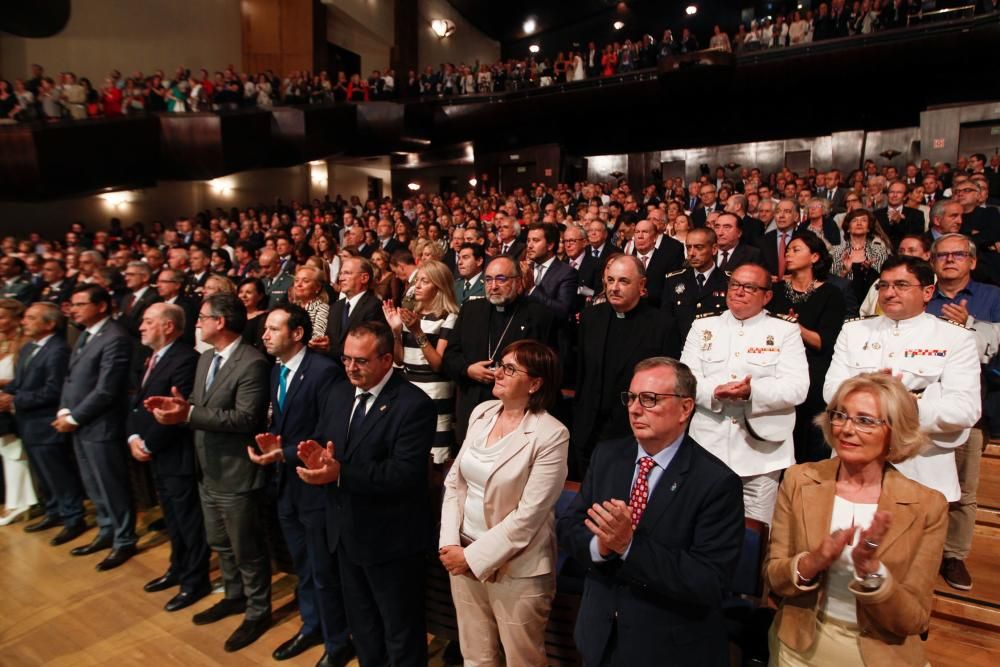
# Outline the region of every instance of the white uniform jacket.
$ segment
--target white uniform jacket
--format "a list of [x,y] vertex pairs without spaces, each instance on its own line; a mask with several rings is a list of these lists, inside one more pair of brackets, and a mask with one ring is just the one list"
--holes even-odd
[[[690,424],[690,436],[742,477],[757,475],[786,468],[794,463],[793,433],[796,406],[805,400],[810,384],[805,350],[798,325],[763,312],[742,322],[727,311],[721,314],[702,316],[695,320],[687,337],[681,359],[693,372],[697,380],[696,409]],[[720,401],[713,396],[718,385],[744,379],[748,374],[751,378],[751,397],[744,401]]]
[[961,497],[953,449],[968,440],[970,428],[980,419],[982,404],[980,393],[980,364],[974,334],[961,326],[926,313],[906,320],[896,321],[883,315],[846,322],[839,336],[824,387],[823,396],[828,402],[843,381],[858,374],[890,369],[893,375],[901,375],[903,384],[917,395],[921,428],[934,443],[917,457],[894,465],[908,477],[942,493],[950,503]]

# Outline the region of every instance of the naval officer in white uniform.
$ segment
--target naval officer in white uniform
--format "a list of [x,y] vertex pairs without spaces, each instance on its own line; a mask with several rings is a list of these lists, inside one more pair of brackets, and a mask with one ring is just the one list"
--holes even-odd
[[793,433],[796,406],[805,400],[809,385],[808,367],[799,326],[766,312],[765,307],[772,297],[770,272],[761,265],[743,264],[732,273],[726,293],[728,312],[696,318],[688,334],[681,360],[690,367],[697,380],[696,410],[690,425],[690,436],[742,477],[746,516],[769,524],[773,513],[781,471],[794,463]]
[[882,315],[846,322],[838,338],[824,387],[824,398],[829,401],[842,381],[857,374],[884,371],[900,377],[903,383],[917,398],[921,428],[932,440],[931,446],[917,456],[895,466],[908,477],[942,493],[950,503],[960,499],[960,489],[953,449],[967,441],[970,430],[981,416],[980,366],[975,336],[961,325],[925,313],[924,309],[934,293],[934,271],[927,262],[915,257],[897,256],[884,262],[877,285]]

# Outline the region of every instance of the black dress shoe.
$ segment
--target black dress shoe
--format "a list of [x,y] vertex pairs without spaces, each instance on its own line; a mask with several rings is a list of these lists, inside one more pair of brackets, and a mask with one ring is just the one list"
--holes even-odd
[[272,657],[276,660],[280,661],[292,658],[302,653],[312,647],[323,643],[323,638],[321,633],[317,633],[310,635],[304,635],[300,633],[290,639],[282,644],[273,652]]
[[223,619],[229,616],[243,613],[246,609],[246,601],[243,597],[238,599],[224,599],[214,605],[206,610],[194,615],[192,620],[195,625],[203,625],[213,623]]
[[161,517],[151,522],[147,527],[148,531],[162,532],[166,530],[166,525],[165,520]]
[[28,525],[24,529],[26,533],[32,533],[44,531],[62,525],[63,523],[61,519],[54,517],[47,516],[43,519],[36,523]]
[[193,604],[207,595],[211,592],[211,587],[195,591],[182,591],[169,600],[164,607],[165,611],[169,612],[173,612],[181,610]]
[[76,539],[78,537],[88,530],[87,526],[83,523],[64,526],[62,530],[54,537],[50,540],[50,544],[54,546],[58,546]]
[[109,536],[104,536],[98,535],[92,542],[84,546],[74,548],[70,552],[71,555],[78,556],[90,555],[99,551],[111,548],[113,544],[113,539]]
[[353,644],[349,640],[347,645],[339,649],[333,653],[325,652],[315,667],[345,667],[355,655],[355,650]]
[[245,619],[241,624],[226,641],[224,647],[225,651],[230,652],[235,652],[251,644],[264,634],[271,625],[271,616],[269,614],[257,619]]
[[99,571],[107,571],[118,567],[126,562],[132,557],[138,553],[138,548],[134,545],[127,545],[116,549],[112,549],[111,553],[100,562],[95,568]]
[[177,586],[180,582],[169,570],[165,574],[145,584],[143,588],[145,592],[151,593],[158,592]]

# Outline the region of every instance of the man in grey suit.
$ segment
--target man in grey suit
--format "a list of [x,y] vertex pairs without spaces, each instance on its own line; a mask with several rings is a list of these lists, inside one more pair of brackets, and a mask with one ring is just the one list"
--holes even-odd
[[132,342],[125,328],[111,319],[111,295],[99,285],[85,284],[73,289],[69,310],[75,323],[83,329],[72,352],[53,427],[61,433],[72,433],[73,443],[85,489],[96,508],[99,533],[90,544],[72,549],[71,554],[81,557],[112,547],[111,553],[96,566],[99,571],[114,569],[136,554],[135,513],[129,484],[124,431],[127,406],[126,394]]
[[270,589],[270,562],[262,526],[260,496],[265,485],[265,470],[247,458],[246,448],[263,429],[267,410],[269,366],[265,357],[254,348],[241,342],[241,333],[246,324],[246,309],[233,294],[214,294],[204,300],[197,318],[203,341],[214,348],[203,353],[198,363],[193,390],[189,401],[174,387],[171,396],[148,397],[144,404],[158,422],[167,425],[186,423],[193,431],[199,478],[199,490],[209,546],[218,554],[225,588],[225,599],[193,617],[194,624],[208,624],[245,611],[245,620],[225,642],[225,651],[233,652],[251,644],[267,630],[271,622]]

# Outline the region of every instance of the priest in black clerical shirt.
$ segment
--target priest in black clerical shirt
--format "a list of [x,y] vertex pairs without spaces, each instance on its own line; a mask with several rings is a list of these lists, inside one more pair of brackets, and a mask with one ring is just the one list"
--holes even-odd
[[553,320],[549,309],[539,303],[522,297],[523,286],[520,268],[517,262],[506,256],[498,256],[489,263],[484,273],[486,298],[467,302],[461,309],[450,338],[443,362],[445,374],[456,382],[459,390],[455,415],[455,429],[458,442],[463,441],[471,412],[476,405],[492,399],[493,375],[492,368],[499,363],[505,347],[518,340],[533,339],[551,345]]
[[637,256],[619,255],[610,260],[605,272],[607,302],[585,309],[581,317],[579,336],[579,360],[571,446],[575,468],[571,467],[571,478],[582,480],[590,461],[590,456],[597,442],[602,440],[623,437],[631,433],[627,409],[621,402],[620,393],[628,389],[636,362],[650,357],[661,356],[679,357],[682,343],[674,320],[661,310],[648,304],[643,297],[646,281],[644,268]]

